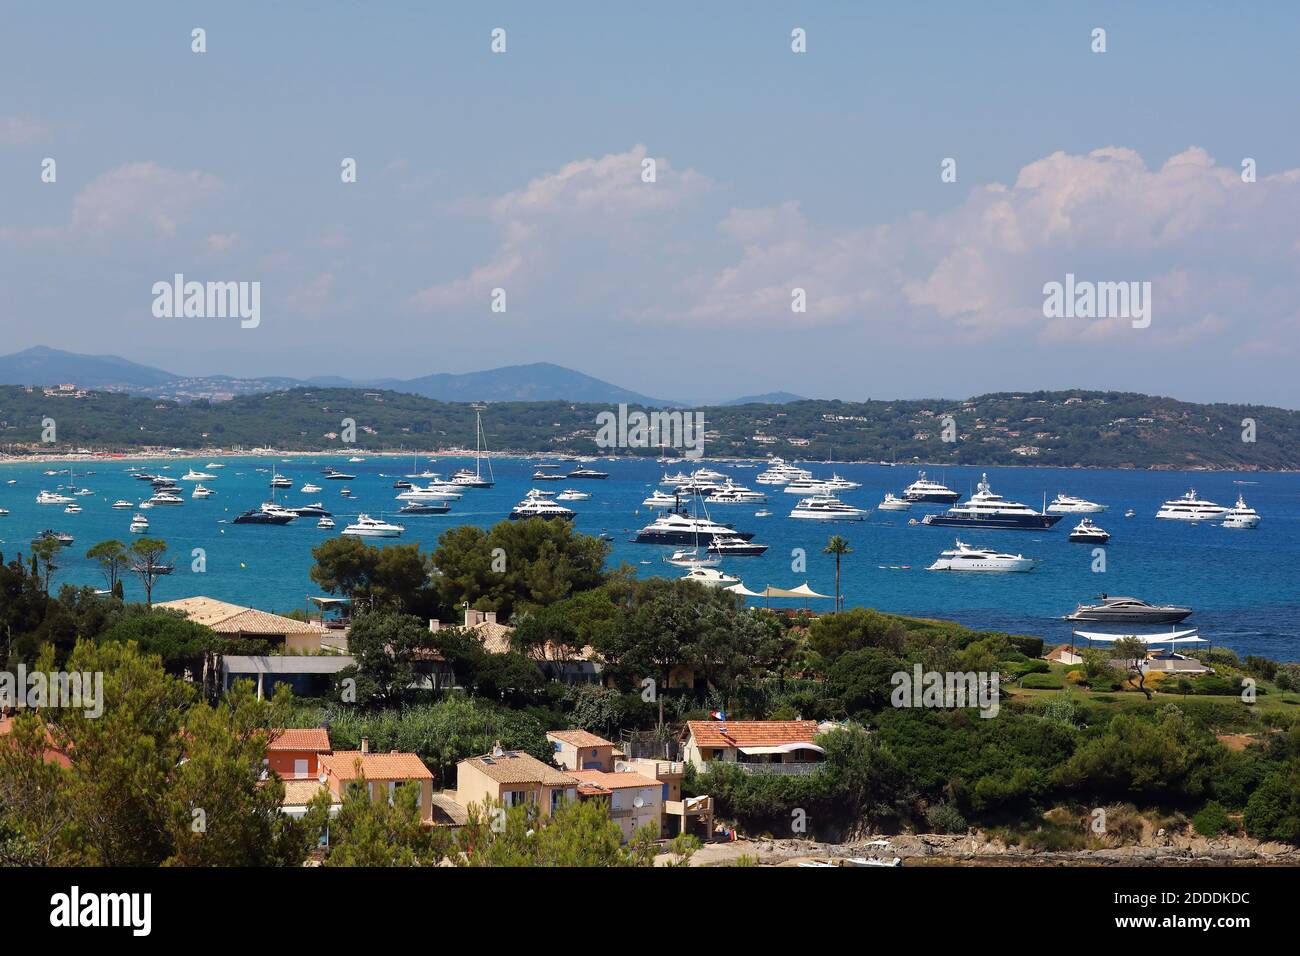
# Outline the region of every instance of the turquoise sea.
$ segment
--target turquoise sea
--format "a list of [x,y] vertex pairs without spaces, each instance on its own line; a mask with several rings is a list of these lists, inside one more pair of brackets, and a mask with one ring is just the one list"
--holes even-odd
[[[969,626],[1036,634],[1056,643],[1070,638],[1063,615],[1101,591],[1190,606],[1196,610],[1186,623],[1217,644],[1281,660],[1300,661],[1300,475],[1003,468],[987,469],[994,492],[1037,508],[1060,491],[1108,504],[1109,511],[1091,517],[1112,534],[1104,573],[1094,573],[1092,547],[1066,540],[1079,516],[1066,515],[1050,532],[990,531],[963,534],[963,540],[1041,559],[1029,574],[948,574],[923,570],[955,538],[952,530],[907,523],[940,506],[915,506],[911,512],[874,512],[864,521],[830,525],[787,518],[797,497],[753,481],[763,466],[750,463],[686,462],[687,468],[703,463],[769,495],[766,505],[710,506],[711,517],[755,533],[770,549],[763,557],[729,558],[722,565],[753,590],[809,583],[818,593],[834,593],[834,560],[820,553],[831,533],[848,537],[854,552],[843,560],[842,590],[848,605],[956,619]],[[28,551],[33,535],[48,527],[74,535],[54,581],[105,586],[97,566],[83,557],[88,546],[109,537],[129,542],[132,511],[111,509],[113,500],[148,498],[150,485],[132,478],[129,466],[176,477],[214,461],[224,463],[208,500],[190,500],[191,482],[184,482],[185,505],[149,509],[150,535],[167,540],[177,571],[156,584],[155,601],[201,594],[275,611],[304,607],[307,595],[319,593],[308,577],[311,547],[362,512],[396,519],[408,529],[399,540],[432,549],[440,532],[460,522],[488,526],[504,518],[531,486],[537,459],[493,457],[496,487],[467,491],[446,516],[396,516],[394,480],[414,470],[410,458],[378,457],[349,464],[346,456],[175,458],[143,461],[107,460],[75,464],[72,478],[57,464],[0,464],[0,540],[5,559]],[[578,513],[578,530],[613,537],[612,565],[627,561],[642,575],[682,574],[659,559],[669,548],[631,543],[629,537],[654,516],[640,504],[667,470],[683,470],[678,461],[666,466],[651,460],[598,459],[590,466],[611,473],[606,481],[547,482],[546,491],[574,487],[593,493],[591,500],[566,503]],[[1264,516],[1257,531],[1240,531],[1154,519],[1159,504],[1193,487],[1203,497],[1231,506],[1239,493]],[[293,480],[294,489],[279,492],[279,501],[292,506],[321,500],[334,515],[338,528],[320,531],[311,517],[283,527],[228,524],[235,515],[270,498],[271,468]],[[842,475],[864,485],[840,496],[851,504],[875,508],[887,490],[898,493],[917,476],[915,467],[808,464],[816,476]],[[77,499],[84,513],[68,516],[61,506],[37,506],[36,495],[69,484],[95,492]],[[981,468],[929,468],[929,475],[967,496],[981,476]],[[418,467],[450,475],[473,459],[421,458]],[[323,481],[326,465],[358,476],[351,482]],[[207,569],[197,574],[190,567],[192,549],[204,548]],[[143,598],[137,579],[127,578],[128,597]],[[323,488],[318,494],[302,494],[298,489],[309,480]],[[806,552],[806,571],[794,569],[799,548]],[[354,499],[340,497],[341,486],[352,488]],[[798,606],[799,602],[772,600],[772,606]],[[830,601],[812,601],[815,609],[830,609]],[[762,507],[773,516],[755,518]]]

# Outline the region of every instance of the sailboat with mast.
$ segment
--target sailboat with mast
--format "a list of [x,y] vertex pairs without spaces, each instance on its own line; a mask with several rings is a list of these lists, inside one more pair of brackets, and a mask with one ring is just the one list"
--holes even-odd
[[486,438],[481,419],[482,405],[475,405],[476,421],[476,439],[475,468],[472,472],[466,468],[458,470],[451,479],[451,484],[474,488],[490,488],[494,486],[495,480],[489,457],[487,461],[489,472],[489,478],[484,478],[481,473],[482,460],[486,455]]

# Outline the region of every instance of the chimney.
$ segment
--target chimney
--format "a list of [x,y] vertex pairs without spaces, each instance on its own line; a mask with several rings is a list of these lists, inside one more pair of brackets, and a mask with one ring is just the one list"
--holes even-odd
[[370,751],[370,745],[369,738],[363,735],[360,740],[360,752],[367,755]]
[[428,627],[431,633],[439,631],[440,627],[440,621],[437,619],[430,619]]
[[497,612],[495,611],[483,612],[483,618],[486,623],[493,624],[497,624]]

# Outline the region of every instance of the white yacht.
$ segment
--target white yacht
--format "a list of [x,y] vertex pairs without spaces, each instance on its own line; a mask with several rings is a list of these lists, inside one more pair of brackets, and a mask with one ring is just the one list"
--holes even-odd
[[220,469],[225,467],[224,463],[212,462],[208,462],[204,467],[208,469]]
[[707,541],[716,536],[738,536],[746,540],[752,537],[752,533],[738,532],[727,526],[717,523],[706,517],[696,517],[676,511],[672,511],[659,516],[650,524],[639,530],[633,539],[634,543],[645,543],[687,545],[695,544],[702,540]]
[[592,497],[591,493],[585,492],[575,489],[565,489],[556,496],[555,500],[560,501],[576,501],[587,500]]
[[714,489],[704,500],[710,504],[751,504],[762,503],[766,501],[766,496],[761,492],[727,481],[722,487]]
[[951,503],[955,502],[960,499],[960,494],[941,483],[927,479],[925,471],[918,471],[918,479],[904,489],[904,497],[908,502]]
[[180,505],[184,503],[184,499],[170,491],[160,490],[147,501],[153,506],[170,505]]
[[785,485],[794,480],[812,480],[812,475],[810,471],[792,465],[779,458],[772,458],[768,469],[755,476],[756,483]]
[[195,485],[191,495],[192,498],[199,499],[211,497],[215,492],[200,483]]
[[1074,497],[1064,494],[1058,494],[1047,507],[1047,513],[1064,514],[1070,513],[1081,514],[1101,513],[1107,510],[1107,506],[1080,498]]
[[670,555],[663,558],[666,563],[682,568],[715,567],[721,563],[721,558],[716,556],[702,556],[697,549],[677,549]]
[[410,501],[449,500],[459,500],[463,495],[463,491],[451,485],[444,483],[432,483],[424,488],[413,486],[400,492],[396,497],[397,500]]
[[698,481],[725,482],[730,480],[725,474],[711,469],[702,467],[697,469],[691,474],[691,478]]
[[1198,498],[1195,489],[1193,488],[1182,496],[1165,502],[1154,517],[1163,519],[1197,521],[1217,519],[1225,516],[1229,509],[1214,502]]
[[113,503],[112,508],[117,509],[131,509],[135,507],[132,502],[124,499],[121,499]]
[[66,505],[74,502],[74,498],[62,494],[45,491],[41,491],[37,497],[35,503],[39,505]]
[[706,549],[709,554],[724,556],[759,556],[767,551],[769,546],[757,543],[733,532],[726,535],[714,536]]
[[789,517],[808,520],[835,521],[861,521],[870,513],[870,509],[861,509],[845,503],[832,496],[819,495],[802,499],[790,513]]
[[830,479],[825,479],[822,483],[835,491],[842,491],[853,490],[862,487],[860,483],[841,477],[837,473],[833,473]]
[[521,520],[530,518],[555,519],[573,519],[577,514],[572,510],[551,500],[553,494],[536,489],[531,489],[522,501],[517,504],[511,511],[508,517],[512,520]]
[[695,567],[682,576],[680,580],[692,580],[706,587],[726,587],[741,583],[739,578],[722,572],[716,568],[708,567]]
[[1032,570],[1036,561],[1019,554],[1014,555],[997,552],[991,549],[972,547],[958,540],[954,549],[944,551],[928,570],[999,572],[1026,572]]
[[86,488],[82,488],[75,491],[74,494],[75,496],[80,497],[92,496],[94,494],[93,490]]
[[691,475],[682,472],[675,475],[664,474],[659,484],[674,487],[686,484],[691,481]]
[[911,507],[911,502],[896,496],[892,493],[886,493],[885,497],[878,506],[879,510],[886,511],[908,511]]
[[668,494],[656,489],[652,494],[643,500],[642,505],[644,507],[655,509],[671,509],[676,508],[680,502],[679,496]]
[[1104,544],[1109,540],[1110,534],[1093,522],[1090,518],[1084,517],[1076,527],[1071,531],[1068,540],[1077,543],[1087,543]]
[[1246,505],[1243,496],[1239,495],[1235,506],[1228,511],[1223,522],[1223,527],[1233,529],[1254,529],[1258,527],[1261,517],[1256,510]]
[[836,494],[835,489],[825,482],[818,479],[797,479],[788,483],[784,488],[785,493],[806,497],[811,496],[827,496]]
[[137,513],[134,516],[129,527],[129,532],[138,534],[147,532],[149,529],[149,523],[147,519],[144,515]]
[[196,481],[215,480],[217,476],[209,473],[198,471],[191,469],[181,476],[181,480],[190,481]]
[[83,510],[80,505],[74,503],[66,506],[64,509],[64,514],[80,514]]
[[268,501],[261,504],[258,510],[264,514],[279,518],[288,518],[290,521],[299,517],[298,513],[284,507],[273,501]]
[[318,529],[326,529],[324,530],[332,529],[336,526],[334,521],[332,518],[323,516],[318,521],[316,525]]
[[293,487],[292,480],[286,476],[281,476],[275,473],[270,483],[270,487],[280,489]]
[[404,526],[373,518],[366,514],[360,514],[355,522],[347,526],[341,534],[351,536],[376,537],[398,537],[405,530]]
[[307,494],[315,494],[322,491],[321,487],[310,482],[307,482],[299,489],[300,493]]

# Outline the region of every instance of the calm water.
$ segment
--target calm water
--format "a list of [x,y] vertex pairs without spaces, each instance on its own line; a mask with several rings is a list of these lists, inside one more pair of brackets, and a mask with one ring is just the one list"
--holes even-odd
[[[1300,474],[1165,473],[1029,468],[989,470],[993,491],[1034,507],[1061,491],[1110,505],[1095,521],[1111,532],[1106,573],[1092,573],[1092,548],[1066,540],[1078,517],[1067,515],[1049,532],[986,531],[963,534],[963,540],[1041,559],[1040,567],[1030,574],[943,574],[923,570],[954,538],[953,530],[907,524],[939,506],[914,506],[910,513],[873,512],[865,521],[830,525],[787,518],[798,497],[754,482],[759,467],[709,463],[738,482],[768,493],[767,505],[709,506],[713,518],[756,533],[756,540],[771,546],[763,557],[727,559],[722,566],[750,587],[810,585],[823,594],[834,592],[834,560],[820,552],[831,533],[847,537],[855,552],[844,559],[842,588],[848,603],[904,613],[948,617],[972,626],[1068,639],[1069,627],[1058,618],[1100,591],[1192,606],[1196,612],[1187,620],[1215,643],[1281,660],[1300,660],[1296,621],[1300,606]],[[397,514],[393,479],[413,470],[409,459],[373,458],[361,464],[324,456],[294,460],[230,458],[208,485],[218,493],[205,501],[187,497],[193,483],[184,481],[186,504],[149,509],[150,535],[166,539],[178,568],[154,588],[157,601],[201,594],[276,611],[304,606],[306,595],[319,593],[309,579],[310,549],[363,510],[375,516]],[[70,479],[43,475],[52,465],[0,465],[0,497],[10,516],[0,518],[0,548],[9,559],[45,527],[66,531],[77,539],[65,552],[55,581],[105,586],[96,566],[83,555],[94,542],[113,537],[129,542],[130,511],[109,508],[119,497],[139,502],[150,490],[125,470],[132,465],[179,478],[191,465],[201,471],[210,458],[139,462],[101,462],[78,466],[74,483],[95,493],[78,499],[85,511],[77,516],[33,503],[40,489],[53,490]],[[657,485],[665,467],[652,461],[598,461],[591,466],[612,473],[608,480],[545,483],[547,491],[576,486],[593,494],[591,500],[565,503],[578,512],[578,530],[614,536],[611,565],[626,561],[644,575],[682,574],[659,560],[670,549],[627,541],[654,516],[639,503]],[[532,485],[533,460],[493,458],[497,487],[468,491],[444,516],[402,516],[407,532],[398,540],[433,548],[441,531],[459,522],[488,526],[502,519]],[[1264,517],[1257,531],[1240,531],[1154,519],[1159,504],[1193,486],[1202,497],[1230,506],[1240,492]],[[271,466],[294,480],[294,490],[278,492],[289,506],[322,500],[339,526],[333,531],[318,530],[310,517],[282,527],[231,525],[228,519],[268,498]],[[839,464],[833,470],[864,485],[840,496],[852,504],[875,508],[887,490],[897,492],[915,478],[915,468]],[[931,469],[930,474],[966,496],[980,478],[978,468]],[[354,482],[325,482],[320,470],[328,464],[358,476]],[[442,457],[429,467],[448,476],[472,460]],[[206,572],[192,573],[188,554],[199,546],[206,550]],[[807,551],[807,571],[792,571],[793,551]],[[143,598],[138,580],[127,579],[128,597]],[[307,496],[296,490],[309,480],[323,489]],[[811,465],[814,475],[830,476],[831,466]],[[765,506],[773,516],[756,519],[754,512]],[[341,498],[340,487],[350,487],[356,498]]]

